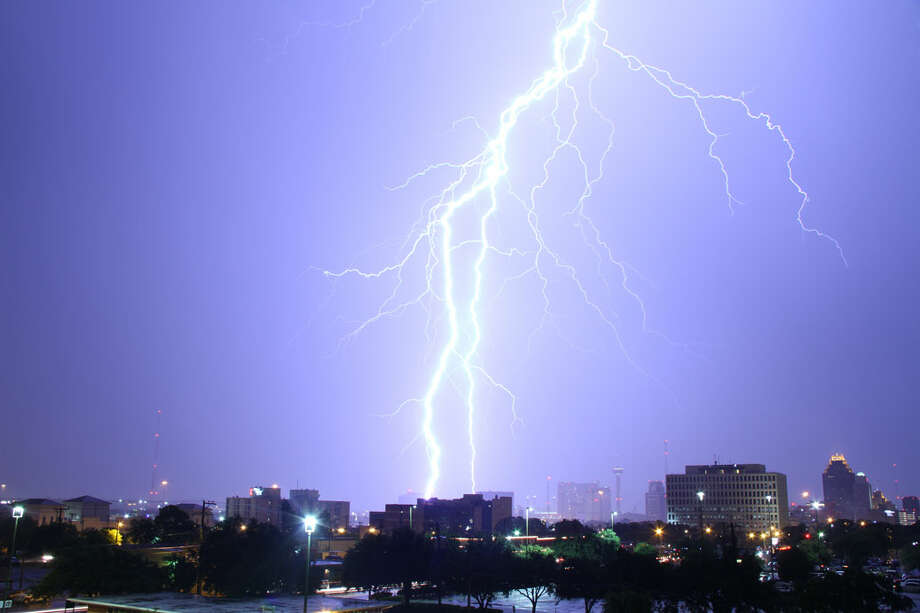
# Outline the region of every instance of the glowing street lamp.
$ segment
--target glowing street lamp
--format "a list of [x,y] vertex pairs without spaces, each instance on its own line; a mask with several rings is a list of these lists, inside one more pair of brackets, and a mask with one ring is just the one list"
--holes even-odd
[[529,506],[525,508],[525,536],[529,538],[529,512],[531,511],[531,507]]
[[14,525],[10,549],[10,557],[8,577],[8,588],[11,593],[12,591],[12,576],[13,558],[15,557],[16,545],[16,539],[19,521],[24,515],[25,508],[20,505],[15,505],[12,510],[12,516],[14,519]]
[[304,529],[307,536],[307,545],[305,559],[305,580],[304,601],[303,612],[307,613],[309,588],[310,567],[311,545],[312,535],[316,528],[317,524],[317,519],[314,515],[309,515],[304,518]]
[[703,527],[703,503],[705,496],[705,491],[700,490],[695,493],[699,501],[699,523],[700,535],[702,539]]

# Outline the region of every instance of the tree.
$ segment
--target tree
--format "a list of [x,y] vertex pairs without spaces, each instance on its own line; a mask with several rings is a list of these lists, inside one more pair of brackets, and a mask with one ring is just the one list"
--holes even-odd
[[600,559],[589,557],[581,557],[564,561],[558,575],[555,587],[556,597],[564,599],[583,599],[585,613],[590,613],[595,604],[601,601],[609,589],[606,570]]
[[532,613],[536,613],[537,604],[541,598],[553,593],[557,578],[557,566],[554,556],[545,548],[534,546],[526,546],[517,551],[509,560],[509,587],[525,597],[531,603]]
[[360,587],[370,590],[385,585],[401,585],[401,593],[406,606],[410,601],[413,582],[427,579],[431,552],[430,544],[427,538],[407,528],[394,531],[391,535],[367,535],[351,550],[346,554],[344,569],[344,583],[350,587]]
[[131,520],[124,534],[128,541],[134,544],[144,545],[156,543],[158,539],[158,532],[157,527],[153,520],[146,518],[140,518],[138,517]]
[[508,569],[512,554],[502,541],[483,540],[478,542],[470,540],[464,549],[451,550],[450,575],[449,585],[453,591],[467,595],[467,602],[474,600],[479,608],[488,608],[497,593],[510,591],[511,587],[509,582]]
[[294,544],[273,526],[252,521],[245,525],[235,518],[220,524],[208,533],[200,549],[201,577],[206,588],[225,595],[234,596],[261,594],[271,590],[282,591],[295,587],[286,578],[293,577]]
[[187,543],[194,541],[198,531],[197,526],[189,517],[187,513],[174,505],[169,505],[162,507],[154,520],[155,530],[160,542],[171,544]]
[[791,548],[777,553],[776,560],[777,567],[780,579],[793,582],[799,586],[805,584],[808,580],[814,564],[806,552],[802,551],[798,548]]
[[901,548],[899,552],[899,557],[902,567],[907,571],[915,570],[915,569],[920,568],[920,547],[916,544],[910,544]]
[[816,565],[825,565],[831,563],[833,556],[831,552],[827,547],[824,541],[820,539],[807,539],[800,542],[798,549],[806,554],[811,562]]
[[81,540],[76,528],[73,524],[58,522],[35,527],[25,550],[33,555],[49,553],[56,555],[65,549],[77,546]]
[[585,537],[594,535],[595,531],[584,525],[579,521],[575,519],[565,519],[554,524],[553,531],[557,537]]
[[367,534],[346,554],[343,566],[343,582],[347,587],[365,590],[372,594],[392,581],[392,575],[386,565],[386,552],[389,536],[382,534]]
[[59,552],[52,563],[52,569],[33,590],[36,595],[50,597],[67,592],[72,595],[82,594],[90,595],[153,592],[163,589],[165,582],[164,573],[155,565],[139,555],[114,546],[79,545]]
[[638,555],[657,555],[657,549],[653,546],[646,542],[638,542],[634,547],[634,552]]

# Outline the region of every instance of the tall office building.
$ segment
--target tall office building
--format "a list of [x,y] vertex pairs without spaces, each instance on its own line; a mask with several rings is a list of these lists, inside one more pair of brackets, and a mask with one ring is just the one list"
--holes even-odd
[[586,483],[559,482],[557,488],[557,511],[562,518],[569,519],[576,519],[582,522],[593,522],[608,523],[611,518],[611,496],[609,487],[601,486],[596,482]]
[[648,490],[645,496],[645,513],[649,520],[663,522],[667,520],[667,511],[665,487],[662,481],[653,480],[649,482]]
[[725,528],[731,525],[741,532],[766,530],[771,527],[780,528],[788,524],[788,498],[785,474],[766,471],[763,464],[687,465],[684,474],[671,474],[666,476],[667,522],[693,526]]
[[828,465],[824,470],[822,478],[825,510],[826,516],[831,518],[860,519],[866,519],[870,518],[872,490],[865,474],[853,472],[842,454],[833,454],[830,458]]

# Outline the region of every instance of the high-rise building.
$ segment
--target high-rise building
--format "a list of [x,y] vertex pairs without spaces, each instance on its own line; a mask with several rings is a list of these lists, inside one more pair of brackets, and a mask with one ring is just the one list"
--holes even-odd
[[557,509],[560,516],[565,519],[576,519],[582,522],[593,522],[606,523],[610,521],[611,507],[611,496],[609,487],[601,486],[596,482],[585,483],[559,482],[557,488]]
[[645,514],[649,520],[663,522],[667,520],[667,509],[665,488],[662,481],[653,480],[649,482],[648,490],[645,496]]
[[687,465],[684,474],[670,474],[666,476],[667,522],[701,527],[726,527],[732,525],[739,531],[762,531],[785,526],[788,522],[788,500],[786,478],[784,474],[766,471],[763,464]]
[[249,489],[250,497],[228,497],[226,503],[226,517],[231,518],[237,517],[245,521],[251,519],[263,523],[269,523],[280,528],[282,519],[281,512],[282,508],[281,489],[276,487],[253,487]]
[[829,462],[823,473],[824,512],[828,518],[865,519],[870,518],[872,490],[865,474],[853,472],[842,454],[833,454],[830,458]]

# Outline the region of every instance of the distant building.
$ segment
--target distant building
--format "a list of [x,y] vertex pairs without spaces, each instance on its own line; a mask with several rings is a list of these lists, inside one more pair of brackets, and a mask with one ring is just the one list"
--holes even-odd
[[482,494],[466,494],[458,499],[443,500],[436,498],[417,500],[413,514],[413,528],[424,531],[433,530],[445,536],[487,534],[493,533],[500,522],[509,519],[512,515],[512,497],[497,497],[487,501]]
[[566,519],[576,519],[582,522],[591,522],[608,523],[611,519],[611,502],[610,487],[600,486],[597,482],[585,483],[559,482],[557,486],[557,510],[560,516]]
[[458,499],[416,499],[415,504],[387,504],[384,512],[371,512],[369,522],[372,527],[383,532],[391,532],[398,528],[411,526],[415,531],[434,531],[443,536],[469,536],[493,533],[500,522],[511,517],[512,508],[511,497],[501,496],[488,500],[481,494],[467,494]]
[[645,496],[645,513],[648,520],[664,522],[667,520],[667,509],[665,487],[662,481],[653,480],[649,482],[648,490]]
[[822,478],[825,510],[825,516],[831,518],[842,518],[854,520],[871,518],[871,500],[872,492],[871,487],[864,473],[856,473],[850,468],[842,454],[833,454],[830,458],[828,465],[824,470]]
[[282,507],[281,490],[277,487],[251,487],[249,498],[243,497],[228,497],[226,503],[226,518],[239,518],[245,521],[253,520],[263,523],[269,523],[280,528],[282,521],[281,513]]
[[[202,505],[193,503],[180,503],[175,505],[173,505],[188,515],[189,519],[194,522],[197,526],[201,526],[202,520]],[[215,525],[214,515],[210,507],[205,507],[204,512],[204,527],[209,528]]]
[[781,528],[788,524],[788,498],[785,474],[766,471],[763,464],[687,465],[684,474],[670,474],[666,476],[666,495],[669,523],[705,527],[734,525],[735,529],[743,532],[768,530],[771,526]]
[[902,498],[902,508],[905,512],[912,513],[916,516],[920,518],[920,499],[916,496],[906,496]]
[[63,506],[66,507],[65,519],[77,526],[79,530],[98,529],[106,529],[109,525],[111,503],[91,496],[85,495],[80,497],[70,499],[63,501]]
[[46,525],[64,521],[67,508],[60,502],[52,499],[36,498],[31,498],[15,502],[16,504],[24,507],[24,514],[31,519],[38,525]]

